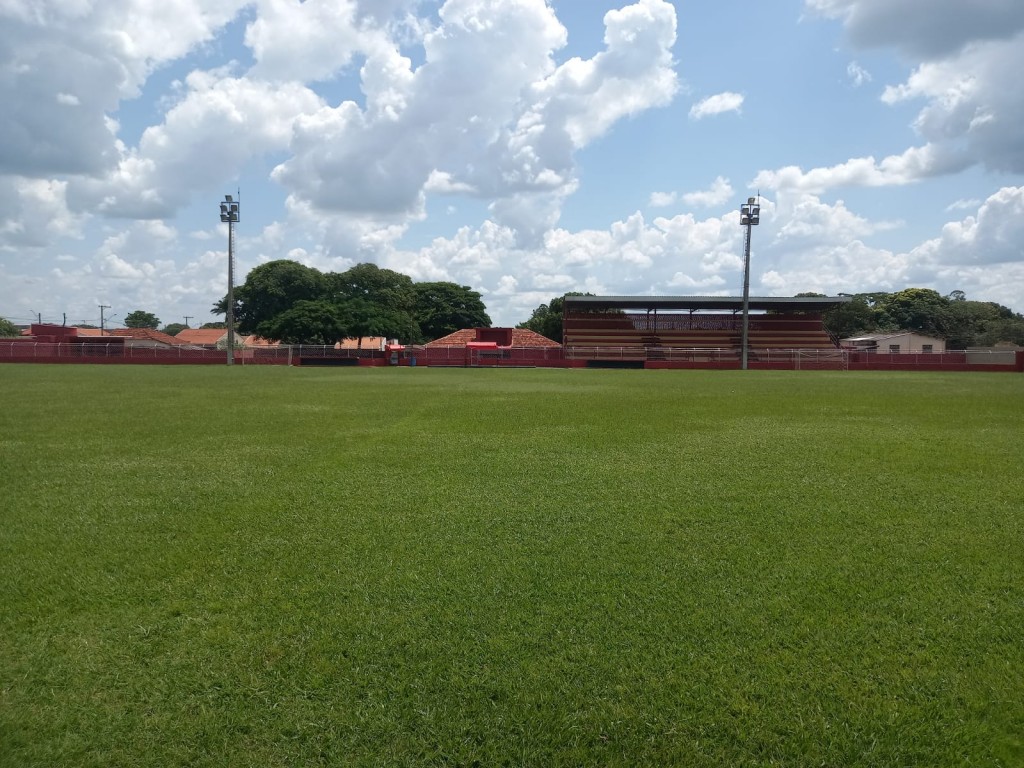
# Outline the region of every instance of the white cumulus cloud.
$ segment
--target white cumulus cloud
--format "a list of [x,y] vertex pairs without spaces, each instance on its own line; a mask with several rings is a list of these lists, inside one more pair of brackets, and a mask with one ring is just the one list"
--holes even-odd
[[364,109],[351,100],[297,117],[291,157],[279,165],[272,176],[295,196],[323,210],[354,213],[382,219],[419,216],[428,191],[469,191],[491,201],[490,210],[498,222],[511,225],[523,242],[533,243],[558,220],[562,201],[577,188],[574,154],[623,117],[670,101],[678,86],[670,51],[675,39],[675,11],[664,0],[643,0],[605,15],[605,49],[589,59],[572,58],[556,67],[553,54],[566,43],[566,30],[542,0],[493,0],[486,2],[452,1],[441,7],[441,25],[424,36],[425,62],[415,69],[393,49],[367,61],[361,72],[369,106]]
[[723,92],[703,99],[691,107],[689,115],[691,119],[698,120],[708,117],[728,112],[739,112],[744,102],[744,95],[732,92]]
[[711,207],[720,205],[728,201],[733,194],[733,189],[728,179],[718,176],[708,189],[684,194],[681,199],[688,205],[698,207]]
[[[891,47],[918,64],[906,82],[887,86],[881,99],[888,104],[916,101],[925,102],[912,127],[944,156],[962,155],[966,164],[980,164],[1003,172],[1024,173],[1024,133],[1018,129],[1024,119],[1024,90],[1020,86],[1018,74],[1024,66],[1024,4],[1015,0],[991,0],[980,4],[958,0],[854,0],[804,0],[809,8],[828,17],[841,19],[852,42],[859,47]],[[959,171],[965,163],[956,163],[941,172]]]
[[970,165],[970,159],[954,148],[944,145],[928,144],[922,147],[911,148],[899,155],[888,156],[879,161],[872,157],[855,158],[834,166],[804,171],[796,166],[789,166],[772,171],[760,171],[751,183],[754,188],[793,190],[819,194],[835,187],[846,186],[877,187],[909,184],[929,177],[962,170]]

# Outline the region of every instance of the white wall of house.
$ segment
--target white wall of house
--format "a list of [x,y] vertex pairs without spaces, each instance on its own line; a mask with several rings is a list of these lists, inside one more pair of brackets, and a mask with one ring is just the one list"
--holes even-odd
[[842,340],[843,346],[850,346],[880,353],[939,353],[945,351],[946,344],[944,339],[937,338],[910,332],[889,334],[867,334]]

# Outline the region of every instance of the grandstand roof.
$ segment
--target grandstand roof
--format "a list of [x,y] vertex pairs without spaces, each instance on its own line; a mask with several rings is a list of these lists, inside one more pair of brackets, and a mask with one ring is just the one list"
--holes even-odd
[[[712,310],[743,311],[743,297],[720,296],[565,296],[564,301],[565,310],[631,309],[654,310]],[[749,310],[823,311],[850,300],[849,296],[831,297],[749,297]]]

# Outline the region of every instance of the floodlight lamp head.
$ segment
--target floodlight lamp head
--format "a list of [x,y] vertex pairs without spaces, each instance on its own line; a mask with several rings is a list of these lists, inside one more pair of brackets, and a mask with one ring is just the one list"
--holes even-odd
[[229,203],[230,203],[233,201],[233,197],[232,196],[228,194],[229,195],[225,195],[225,201]]
[[222,222],[239,222],[239,204],[236,202],[225,202],[220,204],[220,218]]

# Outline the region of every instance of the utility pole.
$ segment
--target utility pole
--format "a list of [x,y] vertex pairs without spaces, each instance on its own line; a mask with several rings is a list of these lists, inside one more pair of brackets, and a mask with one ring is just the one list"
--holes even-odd
[[184,316],[185,323],[185,327],[189,329],[189,321],[194,316]]
[[102,305],[98,305],[100,310],[100,317],[101,323],[100,328],[101,332],[101,336],[105,335],[105,330],[104,309],[111,308],[110,305],[104,305],[100,304]]

